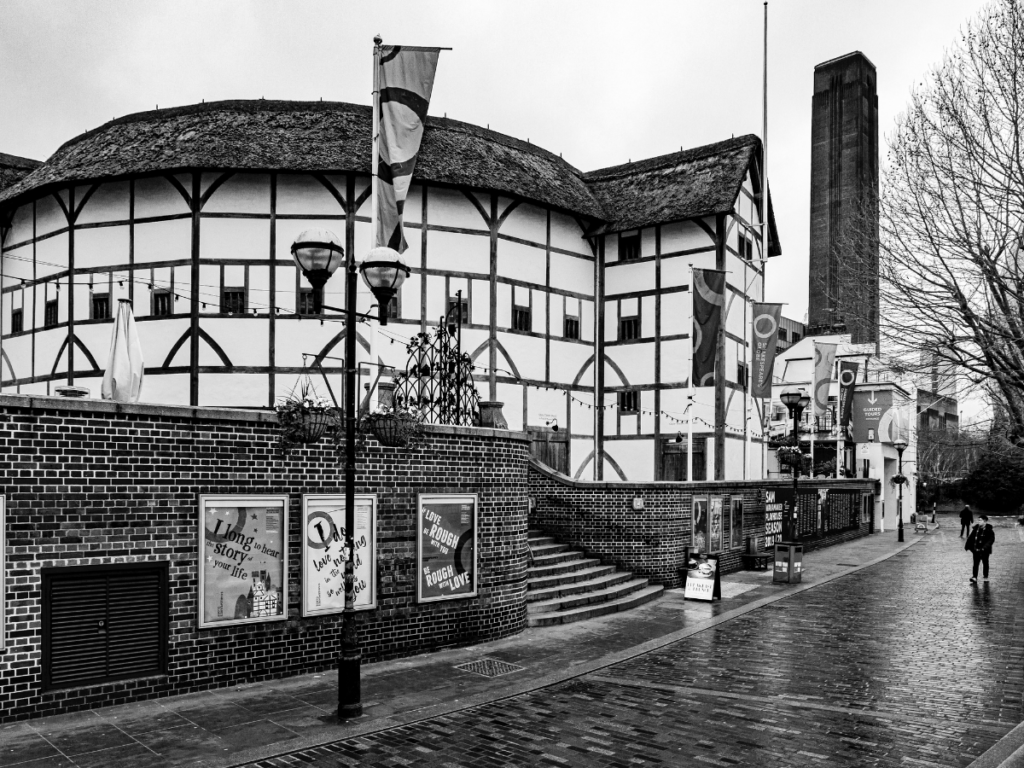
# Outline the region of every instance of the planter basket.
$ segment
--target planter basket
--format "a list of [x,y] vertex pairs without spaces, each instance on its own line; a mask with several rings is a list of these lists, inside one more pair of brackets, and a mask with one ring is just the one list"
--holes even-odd
[[321,411],[311,411],[303,414],[301,420],[294,425],[294,430],[291,436],[295,442],[306,444],[313,444],[317,442],[327,433],[334,421],[334,417],[332,413]]
[[411,429],[413,423],[399,418],[392,414],[370,414],[366,419],[371,432],[382,445],[392,447],[402,447],[408,445]]

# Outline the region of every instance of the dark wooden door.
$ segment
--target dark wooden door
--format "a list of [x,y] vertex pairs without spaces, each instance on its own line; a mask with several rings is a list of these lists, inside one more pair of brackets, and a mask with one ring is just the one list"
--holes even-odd
[[569,474],[569,436],[564,430],[557,430],[547,427],[527,427],[531,440],[531,455],[540,462],[563,474]]

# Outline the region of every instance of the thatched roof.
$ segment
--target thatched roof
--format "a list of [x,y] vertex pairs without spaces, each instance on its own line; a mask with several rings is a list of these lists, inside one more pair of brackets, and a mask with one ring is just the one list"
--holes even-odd
[[0,192],[15,184],[32,171],[41,166],[42,162],[26,158],[0,153]]
[[[290,102],[261,100],[215,102],[134,114],[111,121],[64,144],[46,163],[25,167],[21,176],[0,187],[0,207],[63,185],[196,169],[252,171],[337,172],[370,173],[371,108],[338,102]],[[415,174],[416,180],[492,190],[550,206],[583,217],[611,232],[730,211],[744,173],[760,147],[757,137],[747,136],[692,150],[584,174],[554,154],[518,139],[452,119],[428,117]]]
[[[761,145],[759,138],[753,135],[745,135],[717,143],[644,160],[585,173],[583,178],[609,217],[601,231],[613,232],[638,229],[660,223],[678,221],[732,211],[745,174],[758,157]],[[769,205],[769,226],[771,230],[772,256],[781,254],[773,211]]]

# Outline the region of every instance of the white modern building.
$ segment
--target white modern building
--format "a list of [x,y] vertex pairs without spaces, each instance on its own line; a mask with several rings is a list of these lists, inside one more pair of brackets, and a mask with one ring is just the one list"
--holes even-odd
[[[598,479],[685,479],[687,434],[692,419],[695,479],[761,478],[763,453],[748,393],[750,301],[763,299],[765,260],[781,252],[769,207],[769,247],[762,243],[760,141],[752,135],[586,174],[534,144],[453,120],[429,118],[405,211],[410,276],[390,310],[388,326],[359,325],[361,382],[370,399],[390,366],[405,369],[405,341],[435,324],[461,294],[464,310],[463,349],[472,356],[481,399],[501,401],[510,428],[536,431],[563,473]],[[118,299],[131,299],[145,356],[144,402],[270,408],[317,361],[337,382],[344,329],[338,311],[312,317],[310,293],[288,250],[301,230],[330,229],[359,258],[369,250],[370,108],[338,103],[260,101],[212,103],[127,115],[73,139],[41,165],[14,157],[0,176],[0,390],[51,395],[62,384],[86,387],[98,398]],[[698,387],[689,403],[690,267],[727,270],[727,320],[719,344],[719,371],[714,386]],[[324,304],[342,307],[345,275],[339,270],[326,285]],[[360,312],[370,309],[371,295],[360,284]]]

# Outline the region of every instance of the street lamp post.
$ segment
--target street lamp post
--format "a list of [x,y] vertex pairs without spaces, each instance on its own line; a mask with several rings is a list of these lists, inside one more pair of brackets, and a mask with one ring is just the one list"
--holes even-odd
[[893,441],[893,445],[898,454],[898,474],[899,478],[898,505],[898,542],[904,542],[903,505],[902,507],[903,491],[903,485],[905,481],[902,470],[902,457],[904,452],[908,445],[907,439],[899,437]]
[[[788,410],[793,419],[793,442],[795,450],[799,452],[798,422],[802,413],[810,403],[810,397],[804,390],[797,388],[787,388],[781,395],[781,400]],[[787,541],[793,540],[792,519],[796,509],[799,469],[799,465],[802,460],[802,456],[798,459],[794,455],[794,461],[791,465],[793,474],[793,495],[792,508],[790,512],[790,518],[786,522],[787,531],[783,533]]]
[[[321,314],[325,306],[322,301],[323,287],[334,271],[344,262],[346,270],[346,299],[344,309],[325,307],[345,314],[344,400],[346,444],[345,479],[345,518],[344,547],[346,558],[344,577],[345,594],[339,662],[338,716],[344,720],[362,715],[360,680],[361,655],[354,606],[354,534],[356,392],[356,321],[369,316],[356,312],[356,262],[351,251],[346,255],[337,237],[327,230],[315,229],[302,232],[291,246],[294,261],[313,288],[314,313]],[[397,252],[387,247],[372,249],[359,267],[365,280],[378,302],[378,318],[382,325],[387,325],[387,303],[410,273]]]

